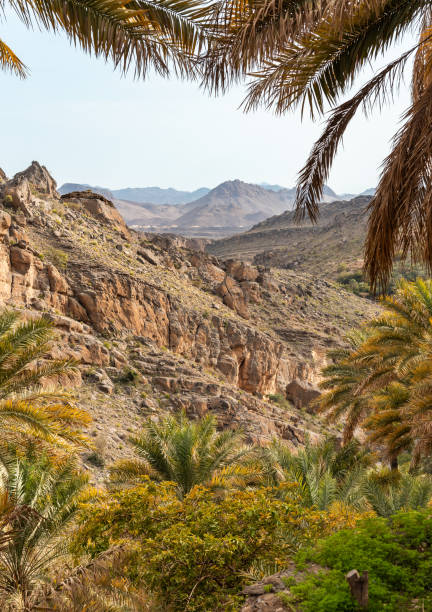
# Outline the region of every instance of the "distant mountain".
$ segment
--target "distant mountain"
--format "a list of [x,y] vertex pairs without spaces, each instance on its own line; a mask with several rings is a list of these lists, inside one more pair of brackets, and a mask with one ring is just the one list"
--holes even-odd
[[264,182],[261,183],[257,184],[264,189],[272,191],[276,191],[276,192],[287,188],[277,184],[271,184]]
[[115,198],[132,202],[141,203],[164,204],[176,205],[188,203],[197,200],[209,192],[211,190],[205,187],[192,191],[182,191],[171,188],[164,189],[157,187],[147,187],[143,188],[126,188],[112,191]]
[[376,191],[376,188],[370,188],[364,191],[359,195],[363,196],[374,196]]
[[[264,189],[277,192],[282,190],[289,191],[294,200],[296,193],[296,188],[287,188],[277,184],[271,184],[264,182],[257,185]],[[324,184],[323,191],[324,199],[325,201],[327,196],[327,198],[333,198],[337,199],[339,196],[331,188]]]
[[[279,185],[266,183],[262,185],[251,184],[238,180],[224,182],[213,189],[202,188],[192,192],[152,187],[111,190],[98,186],[94,187],[87,184],[67,183],[58,189],[62,195],[72,191],[82,191],[90,189],[112,200],[129,225],[145,231],[169,232],[209,238],[219,238],[246,230],[270,217],[289,211],[293,208],[296,192],[296,188],[285,188]],[[340,199],[330,187],[325,186],[323,192],[323,202],[331,202]]]
[[293,269],[330,278],[337,278],[345,269],[350,270],[361,269],[367,218],[367,205],[371,198],[366,195],[349,200],[328,202],[320,205],[320,216],[316,226],[306,219],[300,226],[295,222],[293,211],[287,211],[279,215],[271,217],[256,225],[246,232],[225,239],[214,241],[207,250],[218,257],[252,260],[257,264],[273,267]]
[[323,187],[323,194],[324,196],[323,201],[329,201],[326,199],[331,198],[337,199],[339,197],[329,186],[325,185]]
[[157,187],[133,188],[127,188],[115,190],[110,190],[102,187],[76,183],[64,183],[58,190],[61,195],[74,191],[84,191],[90,189],[96,193],[100,193],[112,200],[118,199],[141,204],[141,203],[177,205],[187,203],[198,199],[210,191],[208,188],[203,188],[193,191],[182,191],[171,188],[165,189]]
[[291,190],[283,189],[279,191],[266,190],[259,186],[246,183],[239,180],[223,182],[200,199],[185,206],[186,212],[175,221],[178,231],[186,230],[190,233],[196,233],[205,228],[224,229],[229,232],[233,232],[250,227],[254,224],[270,216],[292,207],[293,199]]

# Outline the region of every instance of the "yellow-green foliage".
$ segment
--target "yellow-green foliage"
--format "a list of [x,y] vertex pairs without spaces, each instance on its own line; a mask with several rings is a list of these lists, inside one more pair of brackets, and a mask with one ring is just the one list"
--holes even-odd
[[184,611],[186,604],[191,611],[236,609],[245,573],[253,563],[271,561],[283,567],[289,558],[304,545],[312,543],[319,537],[343,527],[354,526],[360,515],[338,508],[332,513],[320,512],[302,507],[296,485],[231,492],[221,499],[202,487],[196,487],[180,501],[177,496],[174,484],[164,483],[158,485],[144,480],[142,485],[104,496],[97,504],[89,504],[83,507],[79,527],[73,543],[73,553],[78,554],[84,552],[96,555],[118,542],[130,540],[133,550],[125,572],[127,577],[152,590],[163,604],[173,610]]
[[63,270],[67,268],[68,260],[68,254],[60,249],[58,249],[53,247],[49,247],[45,249],[44,256],[52,263],[58,268],[63,269]]

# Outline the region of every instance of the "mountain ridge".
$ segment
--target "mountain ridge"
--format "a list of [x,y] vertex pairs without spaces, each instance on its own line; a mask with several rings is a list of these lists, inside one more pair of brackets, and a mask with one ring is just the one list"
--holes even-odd
[[[174,204],[164,204],[152,202],[137,202],[134,198],[134,189],[113,190],[74,183],[65,183],[58,192],[63,195],[70,191],[75,191],[91,189],[113,200],[117,208],[130,226],[145,231],[157,231],[182,234],[187,236],[211,239],[224,237],[250,228],[258,222],[292,208],[295,199],[296,189],[272,185],[261,186],[236,179],[221,183],[211,190],[205,188],[188,193],[188,198],[193,194],[205,193],[198,198],[187,202],[178,202]],[[338,197],[327,185],[324,189],[323,201],[332,201]],[[156,189],[159,200],[164,198],[163,193],[178,193],[182,197],[187,192],[178,192],[172,189],[164,190]],[[150,195],[151,188],[142,188],[140,193]],[[122,193],[122,198],[116,197]]]

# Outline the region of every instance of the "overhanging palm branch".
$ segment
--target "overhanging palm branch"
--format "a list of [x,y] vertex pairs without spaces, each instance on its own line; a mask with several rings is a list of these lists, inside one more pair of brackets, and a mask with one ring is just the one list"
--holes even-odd
[[299,34],[321,17],[324,9],[328,2],[309,2],[309,0],[261,0],[237,1],[227,0],[216,5],[208,20],[208,27],[214,35],[209,42],[209,48],[204,61],[204,82],[207,88],[215,92],[225,91],[231,83],[240,79],[260,63],[271,57],[283,47],[289,37]]
[[21,78],[25,78],[27,73],[26,67],[7,44],[0,39],[0,68],[4,70],[8,70]]
[[[423,262],[432,270],[432,183],[430,175],[432,156],[432,131],[429,126],[432,109],[432,30],[431,5],[429,0],[370,0],[294,1],[259,0],[243,3],[226,3],[230,8],[222,9],[215,20],[220,30],[211,43],[205,73],[205,82],[210,88],[224,90],[232,81],[248,75],[252,77],[244,105],[246,111],[262,105],[279,113],[301,106],[302,111],[309,109],[313,117],[322,116],[328,107],[333,109],[323,134],[315,144],[308,160],[300,173],[297,194],[297,217],[301,218],[307,213],[314,221],[317,217],[324,183],[347,126],[360,106],[368,113],[374,106],[391,100],[399,85],[408,59],[415,53],[413,84],[413,103],[403,119],[404,125],[395,138],[392,151],[385,162],[377,192],[370,205],[369,226],[365,250],[365,267],[374,288],[384,289],[388,281],[395,256],[401,254]],[[355,83],[360,71],[368,62],[376,60],[410,29],[418,30],[418,43],[384,68],[352,98],[339,106],[340,99]]]
[[145,76],[150,68],[163,75],[168,75],[170,64],[177,74],[194,74],[194,55],[198,53],[205,40],[204,21],[209,3],[189,0],[42,0],[33,3],[29,0],[8,0],[8,4],[28,27],[36,26],[53,32],[64,31],[71,42],[85,51],[110,61],[123,72],[133,70],[136,76]]

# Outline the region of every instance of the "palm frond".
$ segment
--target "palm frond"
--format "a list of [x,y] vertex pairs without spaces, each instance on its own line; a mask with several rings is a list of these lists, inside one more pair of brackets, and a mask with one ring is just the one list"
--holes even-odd
[[0,68],[4,70],[8,70],[23,79],[27,77],[27,69],[23,62],[18,58],[12,50],[5,42],[0,39]]
[[40,27],[53,31],[63,30],[74,45],[81,47],[84,51],[109,60],[124,73],[132,69],[136,76],[145,76],[150,68],[163,75],[168,74],[170,63],[178,75],[193,74],[194,70],[193,56],[203,43],[205,34],[200,23],[205,13],[203,5],[195,0],[131,0],[127,3],[120,0],[79,0],[72,2],[65,0],[42,0],[37,3],[28,3],[21,0],[10,0],[11,6],[28,27],[34,22]]
[[386,102],[388,97],[393,97],[398,88],[406,63],[411,55],[419,46],[416,45],[388,65],[368,82],[355,96],[332,111],[323,133],[314,145],[306,163],[300,172],[297,188],[296,201],[296,220],[302,220],[307,214],[312,221],[316,223],[319,213],[319,202],[321,201],[324,184],[329,175],[332,163],[348,126],[360,107],[367,111],[377,104],[381,106]]
[[392,150],[385,162],[376,194],[369,205],[370,214],[368,222],[368,231],[365,248],[365,269],[373,287],[386,287],[388,282],[396,252],[400,251],[403,257],[410,255],[414,261],[423,261],[430,268],[432,264],[432,205],[429,170],[432,153],[432,130],[428,129],[428,119],[432,110],[432,83],[413,104],[404,117],[404,124],[394,140]]
[[353,2],[346,10],[334,11],[334,5],[329,5],[328,14],[324,15],[315,28],[307,32],[303,38],[297,38],[283,46],[278,55],[264,62],[264,67],[253,74],[255,78],[250,85],[245,103],[246,110],[254,109],[260,104],[268,108],[273,107],[280,113],[300,105],[303,111],[308,105],[313,118],[315,113],[322,114],[326,104],[335,104],[341,94],[346,92],[365,63],[381,54],[402,34],[407,30],[426,5],[424,0],[405,2],[401,0],[381,0],[377,2]]

